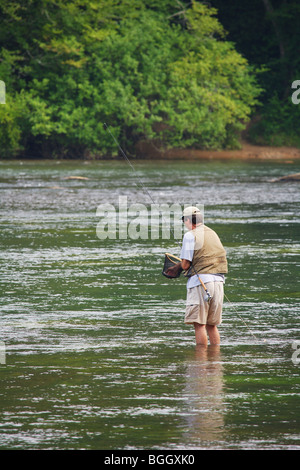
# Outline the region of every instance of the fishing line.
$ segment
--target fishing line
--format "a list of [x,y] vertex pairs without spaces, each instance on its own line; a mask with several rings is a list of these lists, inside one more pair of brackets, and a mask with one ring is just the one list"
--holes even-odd
[[[253,337],[256,341],[260,341],[259,340],[251,330],[250,328],[245,321],[238,313],[232,302],[229,299],[224,290],[224,296],[226,299],[228,301],[235,312],[238,318],[242,321]],[[263,342],[267,341],[264,338]]]
[[[133,165],[132,164],[124,151],[113,134],[110,130],[109,126],[105,123],[104,124],[104,125],[110,134],[120,151],[138,179],[140,187],[151,200],[153,204],[157,206],[157,204],[149,191],[145,186],[141,180]],[[170,229],[174,239],[180,248],[181,248],[181,244],[178,239],[176,239],[174,231],[173,230],[171,226]],[[164,216],[162,211],[160,211],[162,217],[165,221]],[[137,187],[139,187],[136,182],[135,183]]]
[[[104,124],[105,128],[106,128],[116,144],[127,162],[135,174],[138,180],[139,180],[140,186],[148,196],[154,204],[156,204],[152,197],[150,193],[144,185],[134,167],[131,163],[125,152],[124,152],[122,148],[111,131],[110,130],[109,126],[105,123]],[[138,186],[136,183],[135,181],[136,186]]]
[[[151,200],[153,204],[157,206],[157,204],[149,191],[145,186],[141,180],[133,165],[132,164],[124,151],[111,131],[109,127],[105,122],[104,125],[118,147],[120,151],[138,179],[140,187],[148,196]],[[175,234],[171,226],[170,229],[174,239],[180,248],[181,248],[181,244],[179,240],[175,237]],[[162,217],[165,221],[164,216],[162,211],[160,211]],[[139,187],[136,182],[135,183],[137,187]]]
[[[144,185],[134,167],[124,151],[106,123],[104,123],[105,128],[106,128],[114,141],[130,167],[136,176],[139,182],[141,188],[148,196],[151,200],[154,205],[157,205],[148,189]],[[237,311],[228,297],[224,291],[224,296],[231,305],[239,319],[242,321],[253,337],[257,340],[258,339],[251,330],[245,321],[239,315]],[[199,280],[207,296],[208,303],[211,299],[211,296],[202,280],[196,271],[194,266],[191,263],[191,268],[193,269]],[[177,243],[180,249],[181,248],[181,244],[178,239],[176,239],[173,229],[170,226],[170,231],[171,231],[174,239]],[[162,211],[161,212],[162,219],[163,217],[164,219]],[[136,186],[138,187],[137,183],[135,182]]]

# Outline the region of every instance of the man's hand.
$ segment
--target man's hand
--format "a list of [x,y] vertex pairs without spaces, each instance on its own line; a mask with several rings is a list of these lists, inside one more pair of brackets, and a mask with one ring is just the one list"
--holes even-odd
[[184,271],[188,271],[189,267],[190,269],[191,263],[189,260],[184,259],[182,259],[181,264],[182,268]]
[[168,269],[165,274],[169,277],[171,278],[175,278],[179,276],[183,269],[181,265],[181,262],[180,262],[175,265],[169,268]]

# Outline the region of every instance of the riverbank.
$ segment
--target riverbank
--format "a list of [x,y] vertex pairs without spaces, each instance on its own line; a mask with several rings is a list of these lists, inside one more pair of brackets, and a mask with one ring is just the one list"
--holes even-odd
[[139,142],[136,148],[137,156],[141,158],[160,159],[180,159],[199,160],[203,159],[226,160],[236,159],[245,160],[269,160],[284,161],[287,163],[292,163],[296,160],[300,160],[300,149],[293,147],[274,147],[253,145],[245,141],[241,141],[241,149],[233,150],[210,150],[188,149],[179,149],[161,150],[153,144],[148,142]]
[[[180,148],[176,148],[166,149],[160,148],[152,142],[141,141],[136,144],[135,149],[135,159],[150,160],[240,160],[273,161],[289,163],[293,163],[300,160],[300,148],[283,146],[279,147],[264,146],[254,145],[245,140],[241,140],[241,149],[231,150],[207,150]],[[17,160],[81,160],[80,156],[76,158],[71,155],[62,158],[53,158],[51,154],[44,156],[31,156],[26,154],[11,158]],[[92,154],[88,152],[82,155],[82,160],[115,160],[115,157]],[[0,162],[9,160],[7,159],[0,159]]]

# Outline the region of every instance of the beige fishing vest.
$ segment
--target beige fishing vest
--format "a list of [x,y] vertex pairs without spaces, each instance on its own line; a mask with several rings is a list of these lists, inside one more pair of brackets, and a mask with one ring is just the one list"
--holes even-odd
[[[195,245],[192,263],[197,273],[218,274],[226,274],[228,271],[226,252],[217,234],[211,229],[203,224],[202,224],[191,231],[195,238]],[[189,274],[190,275],[196,274],[193,268]]]

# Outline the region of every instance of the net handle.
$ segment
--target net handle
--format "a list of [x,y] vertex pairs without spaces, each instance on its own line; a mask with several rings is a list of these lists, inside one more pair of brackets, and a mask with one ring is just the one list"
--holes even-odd
[[172,263],[173,260],[169,257],[173,257],[172,258],[177,260],[180,262],[181,262],[181,259],[180,258],[169,253],[165,253],[165,254],[167,257]]

